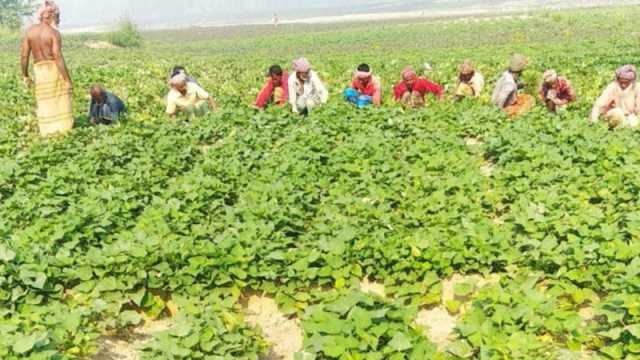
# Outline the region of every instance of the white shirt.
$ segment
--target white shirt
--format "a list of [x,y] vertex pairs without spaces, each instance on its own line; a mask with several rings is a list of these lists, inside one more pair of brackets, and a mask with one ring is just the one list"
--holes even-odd
[[296,71],[288,78],[289,96],[289,101],[295,113],[299,112],[297,104],[298,97],[302,97],[303,96],[318,103],[326,103],[328,100],[328,92],[325,86],[321,81],[316,72],[312,70],[310,71],[308,80],[303,83],[298,79]]
[[510,105],[512,105],[517,95],[518,87],[516,82],[512,74],[506,70],[496,84],[495,90],[494,90],[492,98],[492,103],[500,108],[504,108]]
[[635,82],[624,90],[620,86],[618,82],[614,81],[608,86],[597,100],[592,110],[591,121],[598,121],[599,116],[614,108],[622,110],[625,115],[639,115],[640,109],[640,86]]
[[207,92],[198,85],[191,82],[187,82],[186,89],[186,94],[184,95],[175,89],[171,88],[167,97],[167,104],[166,113],[170,115],[175,114],[179,110],[183,110],[189,106],[195,106],[207,99],[211,96]]

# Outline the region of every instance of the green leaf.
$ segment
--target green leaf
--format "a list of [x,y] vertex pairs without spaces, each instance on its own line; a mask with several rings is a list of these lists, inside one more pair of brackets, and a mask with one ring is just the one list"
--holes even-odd
[[294,354],[294,360],[316,360],[316,356],[313,354],[306,352],[298,352]]
[[33,335],[27,336],[19,336],[13,345],[13,351],[20,355],[24,354],[32,350],[38,341],[37,336]]
[[135,311],[129,310],[130,311],[125,311],[120,314],[120,318],[124,325],[138,325],[142,320],[141,316]]
[[397,332],[391,340],[388,345],[391,348],[395,351],[400,352],[402,352],[410,349],[413,347],[410,340],[408,339],[404,333],[398,332]]
[[462,298],[467,297],[471,295],[473,293],[474,289],[474,285],[470,283],[466,282],[461,282],[463,283],[456,283],[454,286],[454,296]]
[[372,325],[371,317],[367,311],[359,307],[355,307],[351,312],[350,315],[357,329],[364,330],[368,329]]
[[453,343],[449,345],[446,349],[446,351],[454,355],[464,359],[473,357],[473,350],[471,346],[464,340],[460,340]]
[[456,300],[448,300],[447,302],[446,300],[445,306],[448,312],[453,315],[458,314],[460,310],[461,304],[462,303]]
[[632,324],[634,325],[630,325],[625,328],[629,333],[637,339],[640,339],[640,324]]
[[333,358],[337,358],[344,354],[346,350],[343,343],[339,337],[335,337],[331,336],[332,337],[327,337],[322,349],[323,352],[328,356]]
[[13,260],[14,258],[15,260],[16,253],[2,244],[0,244],[0,261],[8,262]]
[[43,289],[47,279],[47,277],[44,273],[36,271],[28,270],[21,269],[20,273],[20,277],[22,281],[25,285],[30,286],[37,289]]

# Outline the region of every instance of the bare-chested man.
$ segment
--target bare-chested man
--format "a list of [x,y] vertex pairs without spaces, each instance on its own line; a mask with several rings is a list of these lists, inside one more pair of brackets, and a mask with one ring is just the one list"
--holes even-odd
[[72,104],[71,100],[72,84],[61,50],[61,36],[57,28],[60,21],[60,11],[54,1],[46,0],[38,11],[39,24],[33,26],[27,30],[21,49],[21,65],[23,80],[26,86],[31,86],[32,82],[29,76],[29,57],[33,57],[35,81],[35,90],[40,133],[44,136],[56,133],[65,133],[73,127]]

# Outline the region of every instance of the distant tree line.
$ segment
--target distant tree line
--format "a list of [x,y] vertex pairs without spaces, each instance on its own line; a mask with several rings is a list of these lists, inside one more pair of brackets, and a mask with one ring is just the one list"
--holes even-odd
[[34,0],[0,0],[0,26],[11,29],[19,29],[22,25],[25,18],[33,15],[35,9]]

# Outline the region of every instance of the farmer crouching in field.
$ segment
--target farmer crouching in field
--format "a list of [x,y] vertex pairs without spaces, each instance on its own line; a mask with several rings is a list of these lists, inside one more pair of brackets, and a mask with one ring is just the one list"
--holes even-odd
[[316,72],[312,70],[310,63],[306,58],[300,58],[294,61],[293,66],[294,73],[289,77],[288,82],[289,101],[294,112],[306,116],[314,108],[327,102],[329,94],[325,86],[321,81]]
[[638,116],[640,109],[640,86],[636,83],[637,75],[635,66],[631,65],[626,65],[617,70],[616,75],[616,80],[608,86],[597,100],[593,108],[590,120],[592,123],[598,121],[601,115],[604,115],[604,120],[608,123],[610,128],[615,128],[619,127],[626,128],[636,128],[640,123]]
[[566,78],[559,76],[556,71],[551,69],[546,71],[543,75],[543,80],[539,92],[539,96],[541,100],[546,106],[550,113],[555,113],[566,110],[567,105],[572,102],[576,101],[577,97],[575,92],[570,83]]
[[471,60],[467,59],[458,68],[459,72],[456,89],[454,95],[456,100],[460,100],[467,97],[479,97],[483,89],[485,82],[483,75],[475,68]]
[[37,12],[40,23],[29,28],[21,45],[21,65],[23,80],[26,86],[31,86],[32,82],[29,76],[29,57],[33,55],[35,82],[35,93],[37,104],[37,112],[40,134],[45,136],[57,133],[65,133],[72,129],[74,121],[72,111],[72,83],[63,58],[61,44],[61,35],[57,28],[60,21],[60,12],[58,6],[52,1],[46,0]]
[[492,97],[493,104],[501,108],[507,113],[509,117],[514,118],[519,116],[531,110],[535,104],[535,100],[532,95],[524,94],[519,94],[519,90],[525,86],[519,81],[522,73],[525,69],[528,62],[525,56],[516,53],[512,58],[509,68],[501,77],[498,81]]
[[198,117],[206,115],[210,110],[217,110],[217,104],[210,94],[195,83],[187,81],[186,75],[182,74],[178,74],[169,81],[170,90],[167,99],[167,105],[166,112],[170,117],[175,118],[180,112],[191,118]]
[[382,92],[381,83],[378,77],[374,76],[370,67],[368,64],[360,64],[354,72],[352,80],[351,86],[344,91],[345,99],[350,102],[361,108],[368,106],[372,104],[377,107],[381,105]]
[[410,65],[401,72],[402,80],[394,86],[394,96],[395,100],[401,103],[405,108],[415,108],[424,107],[426,103],[425,100],[426,95],[430,93],[434,95],[438,100],[442,101],[444,97],[444,91],[443,87],[422,77],[418,77],[416,72]]
[[119,98],[110,92],[106,91],[101,85],[93,85],[90,89],[90,93],[91,99],[89,115],[91,123],[94,125],[109,125],[117,122],[121,114],[127,112],[124,102]]
[[287,104],[289,90],[285,83],[288,79],[288,74],[278,65],[274,65],[269,68],[267,81],[258,95],[254,106],[259,109],[263,109],[267,107],[268,104],[273,104],[279,107],[282,107]]

